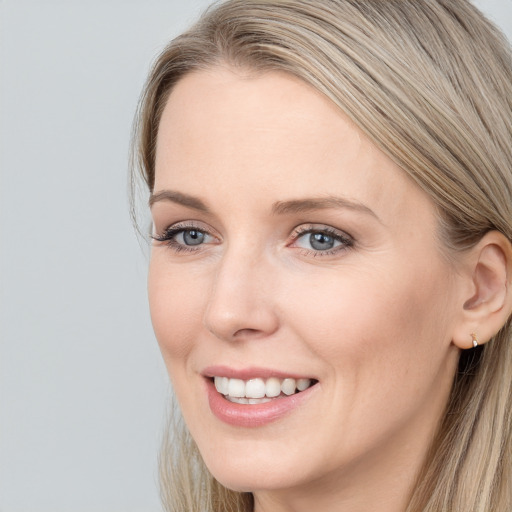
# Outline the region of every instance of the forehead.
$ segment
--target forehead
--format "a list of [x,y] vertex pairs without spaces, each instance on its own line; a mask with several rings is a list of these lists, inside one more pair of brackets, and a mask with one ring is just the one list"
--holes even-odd
[[302,81],[283,72],[269,72],[255,76],[218,67],[210,70],[191,73],[178,82],[170,96],[161,119],[157,142],[155,190],[170,188],[194,195],[207,196],[212,190],[221,191],[228,197],[235,189],[239,195],[247,192],[250,199],[261,195],[258,200],[279,201],[306,195],[329,195],[335,191],[350,199],[371,203],[373,208],[388,208],[390,214],[401,215],[410,207],[410,200],[424,195],[387,156],[375,147],[362,131],[327,98]]

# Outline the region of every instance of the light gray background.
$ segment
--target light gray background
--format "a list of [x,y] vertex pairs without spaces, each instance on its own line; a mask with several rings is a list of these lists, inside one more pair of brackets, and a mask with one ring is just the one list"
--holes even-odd
[[[138,96],[151,60],[166,41],[189,24],[209,1],[161,0],[0,0],[0,483],[0,512],[159,512],[156,457],[167,395],[166,375],[150,326],[145,288],[147,260],[139,246],[129,221],[127,201],[127,157],[131,123]],[[512,0],[481,0],[477,2],[512,38]]]

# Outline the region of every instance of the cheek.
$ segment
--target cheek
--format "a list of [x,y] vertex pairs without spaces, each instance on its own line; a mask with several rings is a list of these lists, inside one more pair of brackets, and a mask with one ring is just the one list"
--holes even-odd
[[[443,352],[442,345],[449,341],[449,313],[450,309],[448,284],[441,295],[434,283],[449,282],[448,274],[441,266],[422,273],[403,265],[387,265],[385,269],[376,268],[364,270],[350,269],[337,279],[332,276],[316,277],[315,286],[298,286],[295,293],[288,293],[289,300],[286,307],[297,334],[306,341],[310,349],[333,369],[343,368],[341,379],[351,375],[354,380],[364,375],[366,379],[380,380],[384,377],[383,373],[389,373],[389,380],[396,381],[407,376],[414,367],[430,369],[441,361]],[[307,293],[300,293],[300,289],[307,289]]]
[[165,361],[168,366],[174,360],[184,359],[192,349],[197,331],[201,328],[204,305],[204,289],[194,283],[194,278],[185,271],[177,269],[170,269],[169,265],[161,255],[152,256],[149,268],[148,283],[148,290],[150,310],[153,327]]
[[324,419],[332,437],[342,430],[347,453],[364,452],[380,442],[384,443],[387,437],[411,424],[426,411],[434,418],[438,413],[436,407],[446,399],[457,360],[447,357],[449,342],[449,299],[440,297],[433,283],[445,282],[401,270],[393,275],[378,272],[346,273],[337,282],[333,279],[319,280],[304,295],[289,293],[290,301],[287,307],[288,318],[293,318],[294,334],[308,346],[312,361],[322,361],[322,384],[327,393],[329,416]]

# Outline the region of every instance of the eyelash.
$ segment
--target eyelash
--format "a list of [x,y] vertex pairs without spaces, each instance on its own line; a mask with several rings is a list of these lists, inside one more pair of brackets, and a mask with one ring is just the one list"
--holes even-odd
[[164,243],[177,253],[185,251],[186,252],[198,252],[199,248],[178,243],[174,238],[180,233],[188,231],[196,231],[213,237],[213,235],[207,230],[202,227],[192,224],[178,224],[169,227],[160,235],[153,235],[151,236],[153,240]]
[[[311,225],[303,225],[295,228],[292,242],[287,246],[291,246],[307,234],[322,234],[332,238],[341,244],[331,249],[325,250],[314,250],[299,247],[303,256],[310,256],[315,257],[330,256],[349,249],[354,246],[354,241],[352,237],[328,226],[320,227]],[[177,253],[185,251],[186,252],[193,253],[201,250],[200,246],[205,244],[200,244],[196,247],[178,243],[175,236],[188,231],[195,231],[211,237],[216,238],[212,233],[203,227],[192,224],[178,224],[168,227],[161,235],[152,235],[153,240],[164,243]]]
[[302,225],[295,229],[293,243],[308,234],[321,234],[332,238],[341,244],[331,249],[321,251],[301,248],[301,254],[304,256],[320,257],[331,256],[350,249],[354,244],[354,239],[347,234],[344,234],[334,228],[326,226],[320,227],[313,225]]

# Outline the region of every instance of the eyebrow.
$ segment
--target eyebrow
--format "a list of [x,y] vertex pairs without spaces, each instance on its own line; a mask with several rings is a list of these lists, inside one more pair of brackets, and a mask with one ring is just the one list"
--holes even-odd
[[328,197],[308,198],[296,200],[284,201],[275,202],[272,208],[272,213],[282,215],[286,214],[305,213],[315,210],[324,209],[334,209],[339,208],[348,209],[364,213],[369,214],[379,220],[378,216],[368,207],[361,203],[344,198],[333,196],[326,196]]
[[[373,210],[361,203],[344,198],[333,196],[317,197],[275,202],[272,206],[272,214],[277,215],[304,213],[310,212],[316,210],[339,208],[348,209],[371,215],[378,220],[380,220]],[[206,213],[210,213],[210,210],[202,200],[194,196],[176,191],[168,190],[163,190],[151,195],[149,199],[149,206],[151,207],[156,203],[162,201],[169,201],[193,209]]]
[[175,191],[167,190],[163,190],[150,195],[148,203],[150,208],[157,202],[162,201],[169,201],[190,208],[206,213],[211,212],[204,202],[198,198],[190,195]]

